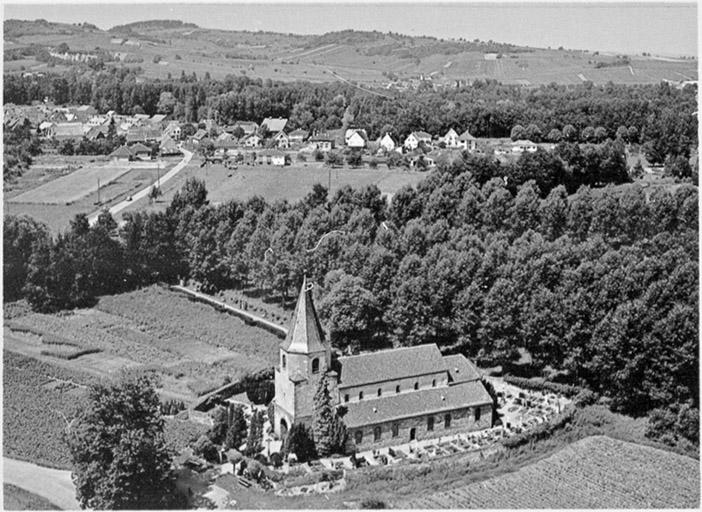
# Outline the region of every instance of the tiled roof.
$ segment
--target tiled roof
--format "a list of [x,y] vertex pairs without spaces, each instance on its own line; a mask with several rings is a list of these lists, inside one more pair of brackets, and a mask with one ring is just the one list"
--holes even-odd
[[148,152],[148,153],[152,152],[150,148],[140,143],[136,143],[129,148],[132,153],[132,154]]
[[345,425],[349,428],[387,422],[412,417],[431,414],[435,414],[468,407],[490,404],[492,400],[481,381],[477,380],[446,387],[432,388],[408,392],[344,404],[347,408],[347,412],[343,417]]
[[305,277],[303,282],[292,320],[286,337],[281,346],[282,349],[294,353],[309,353],[318,352],[326,350],[324,344],[324,334],[313,303],[311,288],[308,284]]
[[413,133],[417,139],[431,139],[432,137],[429,133],[422,131],[418,131]]
[[55,125],[53,133],[55,137],[82,137],[84,132],[84,128],[82,123],[59,123]]
[[285,118],[265,118],[261,124],[261,126],[266,126],[270,133],[275,133],[279,132],[284,129],[286,125],[288,120]]
[[349,387],[434,373],[445,372],[445,366],[442,356],[436,344],[427,344],[418,346],[386,350],[353,356],[342,357],[338,360],[341,366],[339,388]]
[[118,148],[109,155],[110,157],[119,158],[128,158],[132,156],[132,154],[130,150],[125,146],[121,146]]
[[446,368],[449,374],[450,384],[456,384],[480,379],[480,373],[473,363],[464,356],[460,354],[443,356]]
[[308,136],[309,132],[305,130],[301,129],[297,129],[295,130],[289,134],[289,137],[300,137],[304,139]]
[[459,140],[463,141],[474,140],[475,140],[475,137],[470,134],[469,130],[467,130],[460,135]]

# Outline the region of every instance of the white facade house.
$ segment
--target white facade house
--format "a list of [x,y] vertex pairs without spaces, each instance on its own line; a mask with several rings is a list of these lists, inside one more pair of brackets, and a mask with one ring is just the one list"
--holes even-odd
[[528,140],[516,140],[512,145],[512,152],[515,153],[532,152],[536,152],[538,148],[536,144]]
[[461,147],[459,140],[459,136],[457,132],[452,128],[443,136],[442,140],[447,148],[453,149]]
[[260,137],[258,135],[254,134],[245,138],[244,142],[244,146],[249,147],[260,147],[262,142]]
[[412,132],[405,140],[403,146],[408,150],[415,150],[419,145],[422,141],[426,144],[431,144],[431,135],[422,131],[417,132]]
[[348,129],[345,134],[345,143],[347,147],[361,149],[366,147],[367,143],[367,135],[364,129]]
[[387,133],[380,139],[379,144],[381,148],[388,152],[393,151],[397,146],[395,140],[391,137],[389,133]]
[[284,131],[280,131],[275,135],[274,140],[276,147],[283,149],[286,149],[290,147],[290,141],[288,135]]
[[465,150],[471,151],[475,151],[477,144],[477,139],[470,134],[469,130],[464,131],[458,138],[458,143],[461,148]]

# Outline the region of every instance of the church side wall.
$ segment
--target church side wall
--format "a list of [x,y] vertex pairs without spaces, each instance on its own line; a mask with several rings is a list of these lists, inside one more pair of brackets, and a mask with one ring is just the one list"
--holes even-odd
[[[449,429],[445,427],[444,419],[445,413],[418,416],[393,422],[388,422],[377,425],[371,425],[349,429],[347,447],[351,452],[355,446],[357,451],[404,444],[410,442],[410,430],[415,428],[415,439],[419,440],[442,437],[459,433],[477,431],[492,427],[492,405],[488,404],[478,407],[463,408],[451,411],[451,421]],[[374,428],[380,426],[381,432],[380,441],[374,441]],[[429,415],[434,417],[434,427],[432,431],[427,431]],[[398,433],[397,437],[392,436],[392,423],[398,423]],[[356,435],[357,431],[362,431],[363,437],[360,444],[356,444]],[[480,408],[480,418],[476,422],[475,411]]]
[[378,389],[381,389],[381,396],[396,395],[396,386],[400,385],[400,393],[409,392],[414,392],[414,386],[417,382],[419,386],[419,390],[435,387],[444,387],[448,386],[448,374],[444,369],[443,371],[416,377],[395,380],[367,385],[363,385],[339,389],[340,404],[346,403],[345,396],[349,396],[348,403],[359,402],[359,393],[363,391],[363,400],[369,400],[374,398],[378,398]]

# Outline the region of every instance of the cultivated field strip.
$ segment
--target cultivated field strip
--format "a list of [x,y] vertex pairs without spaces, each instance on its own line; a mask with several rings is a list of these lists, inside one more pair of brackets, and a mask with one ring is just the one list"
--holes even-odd
[[9,200],[18,203],[57,204],[68,204],[76,201],[96,190],[98,178],[100,182],[100,186],[104,186],[130,171],[130,166],[111,166],[95,166],[85,167],[65,176],[23,193]]
[[580,441],[545,459],[514,472],[456,489],[433,494],[399,504],[403,508],[599,508],[698,508],[700,504],[700,476],[699,461],[666,451],[616,440],[603,436],[593,436]]

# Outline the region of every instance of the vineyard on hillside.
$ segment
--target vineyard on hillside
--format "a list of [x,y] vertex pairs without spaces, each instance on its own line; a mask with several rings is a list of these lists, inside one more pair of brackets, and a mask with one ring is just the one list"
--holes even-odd
[[450,490],[395,504],[401,508],[435,509],[440,508],[631,508],[698,508],[700,504],[700,468],[697,460],[657,449],[616,440],[603,436],[593,436],[570,445],[552,456],[512,473]]

